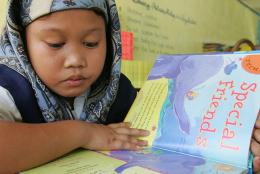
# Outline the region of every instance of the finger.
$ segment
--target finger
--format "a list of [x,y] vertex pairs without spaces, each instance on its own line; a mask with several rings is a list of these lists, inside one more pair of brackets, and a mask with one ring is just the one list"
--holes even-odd
[[111,148],[113,150],[141,150],[144,148],[135,144],[123,141],[118,140],[114,142]]
[[115,132],[119,134],[134,136],[148,136],[150,134],[149,131],[141,129],[129,128],[121,128],[123,127],[114,129]]
[[135,143],[139,146],[148,146],[148,141],[144,140],[137,139],[137,143]]
[[[254,129],[253,132],[253,137],[259,144],[260,142],[260,129]],[[259,121],[260,121],[260,120],[259,119]],[[259,148],[260,148],[260,147],[259,146]]]
[[129,128],[131,125],[131,123],[127,122],[124,122],[120,123],[116,123],[107,125],[109,126],[109,127],[114,129],[118,128],[125,127]]
[[148,141],[144,140],[137,139],[136,137],[129,136],[123,135],[119,135],[118,134],[117,139],[122,141],[127,142],[140,146],[146,146],[148,145]]
[[254,157],[253,164],[254,172],[259,172],[260,170],[260,157],[259,156],[255,156],[257,157]]
[[137,145],[139,144],[135,144],[127,142],[123,142],[122,145],[122,149],[127,150],[141,150],[145,148],[142,146]]
[[256,156],[260,156],[260,144],[254,139],[252,139],[251,144],[250,148],[251,146],[251,150],[255,157]]
[[122,141],[127,141],[132,143],[136,143],[137,141],[137,139],[131,136],[123,134],[119,134],[115,137],[119,140]]
[[260,129],[260,110],[258,113],[257,119],[255,124],[255,128]]

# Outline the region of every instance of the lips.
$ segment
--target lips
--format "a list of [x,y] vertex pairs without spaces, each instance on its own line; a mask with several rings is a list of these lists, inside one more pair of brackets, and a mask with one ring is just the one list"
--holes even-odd
[[84,81],[86,78],[82,76],[72,76],[70,77],[64,81],[68,86],[75,87],[82,85]]

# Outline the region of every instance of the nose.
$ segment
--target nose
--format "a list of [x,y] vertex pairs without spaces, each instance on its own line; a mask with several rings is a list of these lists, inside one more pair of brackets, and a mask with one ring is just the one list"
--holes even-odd
[[80,46],[76,46],[72,48],[68,48],[65,56],[64,67],[67,68],[71,68],[71,67],[75,68],[79,68],[86,67],[87,65],[87,61],[85,57],[85,54],[83,50],[81,50]]

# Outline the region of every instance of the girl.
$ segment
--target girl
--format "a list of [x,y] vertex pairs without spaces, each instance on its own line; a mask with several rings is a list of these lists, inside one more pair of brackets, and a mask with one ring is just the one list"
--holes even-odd
[[150,133],[144,130],[131,129],[128,123],[117,123],[123,120],[136,95],[136,92],[129,81],[120,71],[120,61],[121,53],[119,21],[114,0],[9,0],[7,22],[1,37],[0,46],[0,119],[0,155],[0,173],[13,173],[45,163],[80,147],[93,150],[130,149],[135,150],[145,147],[147,142],[136,139],[141,136],[146,136]]

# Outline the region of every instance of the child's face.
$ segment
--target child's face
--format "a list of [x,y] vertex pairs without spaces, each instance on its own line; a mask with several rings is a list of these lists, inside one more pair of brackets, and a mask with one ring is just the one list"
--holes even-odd
[[85,92],[95,81],[101,73],[103,68],[106,56],[106,36],[105,23],[104,19],[93,11],[74,9],[60,12],[56,12],[44,17],[38,19],[29,25],[26,29],[26,39],[29,57],[34,69],[40,78],[51,90],[60,95],[66,97],[75,97]]

